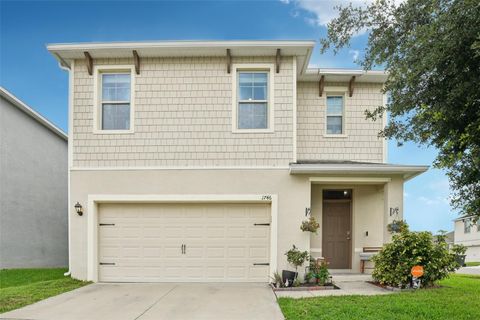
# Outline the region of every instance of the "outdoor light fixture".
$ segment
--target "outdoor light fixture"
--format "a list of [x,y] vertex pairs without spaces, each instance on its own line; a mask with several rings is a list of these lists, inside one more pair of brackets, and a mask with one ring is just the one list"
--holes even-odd
[[346,196],[348,195],[348,191],[346,190],[343,192],[345,197]]
[[83,209],[82,205],[78,202],[77,202],[74,207],[75,207],[75,209],[78,215],[81,216],[83,215]]

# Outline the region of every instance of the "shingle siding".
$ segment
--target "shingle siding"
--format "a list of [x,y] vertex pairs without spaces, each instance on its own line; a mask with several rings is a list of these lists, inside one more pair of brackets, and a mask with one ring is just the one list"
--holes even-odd
[[[293,159],[293,57],[283,57],[279,74],[273,73],[275,94],[274,133],[232,133],[232,75],[226,72],[226,59],[218,57],[200,57],[196,58],[142,58],[140,75],[135,75],[134,134],[93,134],[93,88],[94,76],[89,76],[84,60],[76,60],[74,72],[73,147],[73,167],[173,167],[194,166],[198,167],[253,166],[286,167]],[[380,84],[356,83],[353,98],[346,97],[345,127],[347,138],[325,138],[325,97],[318,97],[318,82],[297,82],[297,160],[351,160],[373,162],[383,162],[383,141],[376,136],[382,128],[382,121],[365,120],[364,109],[372,109],[384,102]],[[234,57],[232,63],[274,63],[275,57]],[[94,59],[94,65],[133,65],[132,59]],[[327,86],[347,87],[347,83],[339,84],[327,83]]]
[[[375,84],[359,83],[355,84],[353,97],[345,96],[345,131],[346,137],[336,138],[324,137],[325,127],[326,93],[319,97],[318,83],[310,82],[299,82],[297,86],[297,159],[302,160],[347,160],[371,162],[383,162],[383,139],[378,138],[378,134],[383,128],[381,119],[374,121],[365,119],[365,109],[371,110],[383,104],[382,84]],[[347,88],[348,83],[326,83],[326,91],[330,87],[342,87]]]
[[[226,58],[201,57],[197,58],[142,58],[140,75],[135,75],[135,117],[133,134],[93,134],[93,86],[94,76],[88,75],[84,60],[75,60],[73,130],[74,134],[73,157],[73,167],[81,167],[196,166],[286,166],[293,159],[293,57],[283,57],[279,74],[274,73],[275,105],[275,133],[232,133],[232,75],[226,72]],[[232,63],[274,63],[274,57],[259,57],[253,58],[234,57]],[[134,63],[128,59],[95,59],[94,65],[118,64],[122,65]]]

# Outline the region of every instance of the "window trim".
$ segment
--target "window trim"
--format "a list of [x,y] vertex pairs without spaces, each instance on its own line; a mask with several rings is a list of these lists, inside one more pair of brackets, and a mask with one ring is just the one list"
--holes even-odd
[[[274,131],[274,93],[274,64],[257,63],[247,64],[232,64],[232,133],[273,133]],[[268,74],[268,83],[267,118],[267,128],[263,129],[239,129],[238,126],[238,73],[243,71],[247,72],[250,71],[266,71]]]
[[[93,134],[134,134],[134,119],[135,83],[135,70],[133,65],[98,65],[94,67],[94,93],[93,102],[94,100],[93,109]],[[101,79],[101,75],[104,73],[130,73],[130,85],[131,83],[130,92],[130,128],[126,130],[106,130],[102,129],[102,106]]]
[[[347,93],[346,89],[336,88],[338,89],[334,89],[326,90],[324,101],[325,110],[324,121],[324,137],[329,138],[347,138],[348,134],[346,132],[346,123],[345,119],[346,111],[346,101]],[[327,121],[328,117],[327,106],[328,97],[339,97],[341,96],[343,101],[342,112],[342,132],[339,134],[331,134],[327,133]]]

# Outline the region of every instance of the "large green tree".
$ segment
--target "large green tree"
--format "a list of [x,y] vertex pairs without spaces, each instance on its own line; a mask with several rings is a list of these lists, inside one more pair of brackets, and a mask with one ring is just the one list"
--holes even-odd
[[348,46],[353,36],[365,30],[369,32],[364,58],[359,61],[366,70],[382,65],[388,72],[388,78],[384,89],[390,98],[386,106],[366,111],[366,118],[375,119],[382,116],[385,110],[390,114],[389,123],[379,135],[396,140],[401,144],[407,140],[437,148],[439,152],[434,165],[446,170],[453,191],[451,204],[465,214],[480,217],[480,0],[409,0],[399,3],[393,0],[378,0],[360,7],[350,4],[338,7],[338,16],[328,24],[327,38],[321,39],[322,53],[331,48],[335,52]]

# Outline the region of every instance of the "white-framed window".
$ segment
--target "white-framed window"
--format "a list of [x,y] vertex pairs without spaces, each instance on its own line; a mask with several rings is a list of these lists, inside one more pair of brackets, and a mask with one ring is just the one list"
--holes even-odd
[[336,135],[340,136],[345,135],[345,118],[344,120],[345,99],[343,94],[333,94],[326,94],[326,116],[325,123],[326,121],[325,129],[326,135],[330,136],[334,136]]
[[133,120],[134,110],[133,100],[134,102],[134,71],[133,66],[116,66],[95,66],[95,75],[94,90],[95,94],[94,121],[94,133],[132,133],[134,125]]
[[232,131],[238,133],[261,132],[273,132],[274,128],[274,122],[273,83],[272,79],[273,75],[273,64],[240,64],[232,66],[233,105],[232,116]]
[[469,219],[465,219],[463,220],[464,226],[464,233],[470,233],[471,231],[471,225],[472,225],[470,220]]

